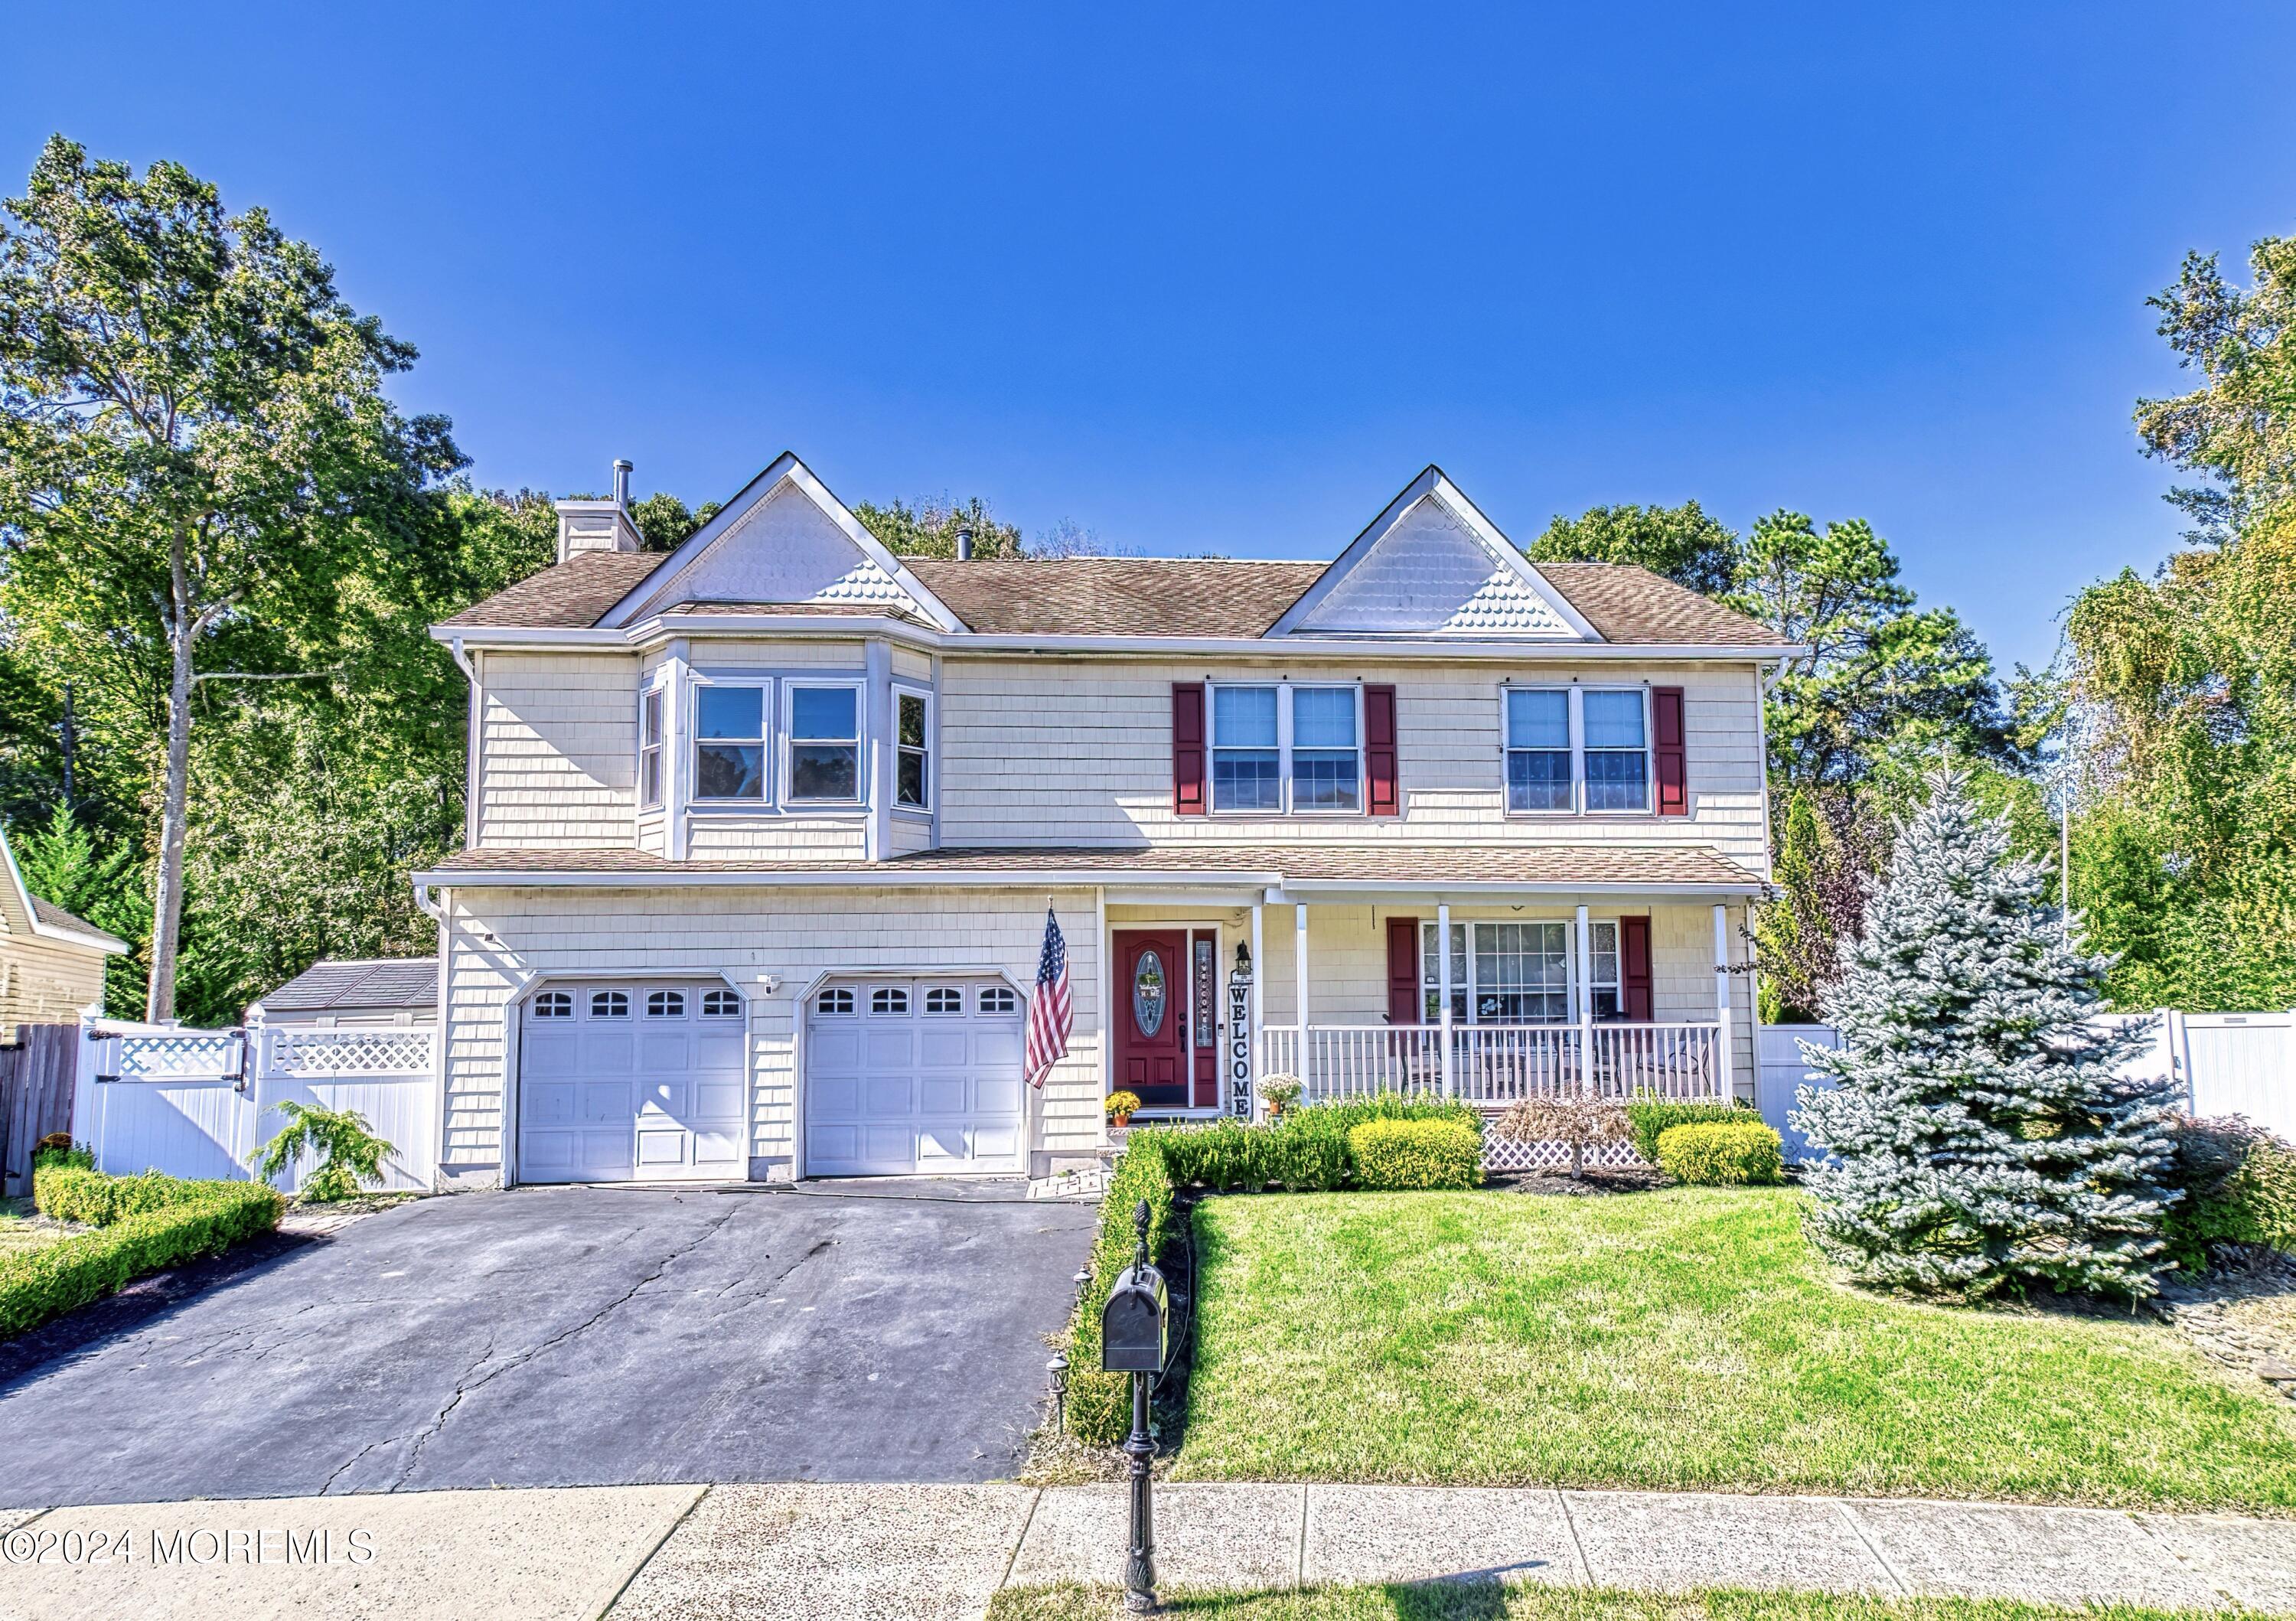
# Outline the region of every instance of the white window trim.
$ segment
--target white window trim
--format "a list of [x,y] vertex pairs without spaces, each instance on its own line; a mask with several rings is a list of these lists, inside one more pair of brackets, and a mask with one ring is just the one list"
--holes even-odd
[[[685,799],[686,808],[708,813],[744,812],[771,808],[775,803],[775,679],[767,676],[720,675],[694,671],[688,675],[686,700],[684,704],[685,742],[692,766],[689,775],[691,789]],[[750,687],[760,692],[760,794],[755,798],[703,797],[700,792],[699,750],[705,741],[730,740],[703,740],[699,732],[699,699],[703,688],[713,687]]]
[[[1294,682],[1288,680],[1208,680],[1205,684],[1205,793],[1208,815],[1241,819],[1298,816],[1316,819],[1366,817],[1370,795],[1364,684],[1326,681]],[[1351,692],[1354,695],[1357,803],[1355,807],[1298,807],[1293,801],[1293,728],[1292,693],[1300,690]],[[1217,693],[1219,689],[1274,689],[1277,693],[1277,732],[1278,805],[1273,808],[1222,808],[1218,805],[1216,761],[1218,742]]]
[[[1550,683],[1520,683],[1508,681],[1499,684],[1497,703],[1499,789],[1503,816],[1509,820],[1538,821],[1568,817],[1649,818],[1655,816],[1656,798],[1654,722],[1651,684],[1579,684],[1561,687]],[[1507,693],[1513,692],[1566,692],[1569,695],[1569,728],[1571,782],[1570,806],[1567,809],[1516,809],[1507,803]],[[1640,808],[1594,807],[1590,804],[1583,698],[1588,692],[1638,692],[1642,706],[1644,805]]]
[[[779,757],[783,809],[792,812],[857,812],[868,809],[868,733],[865,680],[787,678],[782,681]],[[799,741],[793,735],[792,721],[796,692],[804,690],[843,690],[854,694],[855,733],[849,744],[855,751],[855,794],[849,798],[796,798],[788,789],[794,782],[793,751]],[[809,743],[828,741],[844,747],[845,740],[806,740]]]
[[[1453,993],[1464,998],[1466,1025],[1477,1024],[1476,1005],[1478,992],[1475,978],[1477,957],[1475,929],[1508,924],[1560,927],[1565,931],[1564,964],[1564,1016],[1556,1019],[1532,1021],[1533,1027],[1559,1028],[1573,1025],[1579,999],[1580,983],[1570,932],[1576,921],[1570,917],[1527,917],[1452,919],[1452,929],[1466,930],[1465,974],[1464,980],[1454,972]],[[1439,927],[1435,918],[1420,918],[1421,1004],[1423,1009],[1429,996],[1439,994],[1439,980],[1428,978],[1426,947],[1428,934]],[[1619,927],[1617,918],[1590,919],[1590,922]],[[1623,962],[1616,987],[1623,1002]],[[1593,964],[1587,964],[1590,982]]]
[[[888,790],[895,814],[930,817],[937,808],[939,751],[937,697],[931,689],[898,681],[892,684],[891,741],[894,770]],[[924,734],[924,803],[917,805],[904,804],[899,798],[900,760],[907,747],[901,742],[900,708],[903,698],[917,698],[925,705]]]
[[[668,773],[673,727],[671,715],[673,698],[666,681],[658,675],[639,687],[636,716],[636,785],[641,812],[655,812],[666,809],[669,796]],[[660,725],[660,735],[650,746],[646,737],[646,711],[649,699],[653,700]],[[656,757],[655,796],[648,799],[645,791],[645,759],[650,751]]]

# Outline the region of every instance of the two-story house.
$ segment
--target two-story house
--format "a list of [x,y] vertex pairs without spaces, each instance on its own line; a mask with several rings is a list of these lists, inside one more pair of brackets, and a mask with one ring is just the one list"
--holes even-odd
[[[1636,568],[1532,564],[1435,468],[1420,474],[1332,562],[1111,558],[931,561],[892,556],[795,456],[783,455],[673,553],[645,553],[618,497],[562,503],[559,563],[436,627],[471,680],[468,847],[414,880],[440,927],[444,1178],[450,1183],[1031,1171],[1088,1160],[1105,1142],[1103,1098],[1128,1088],[1153,1117],[1249,1111],[1258,1078],[1287,1072],[1319,1096],[1422,1086],[1497,1106],[1539,1087],[1749,1095],[1753,1060],[1744,912],[1768,874],[1761,695],[1766,675],[1792,652],[1766,627]],[[1064,937],[1075,1023],[1065,1056],[1033,1087],[1022,1077],[1024,1028],[1051,913]]]

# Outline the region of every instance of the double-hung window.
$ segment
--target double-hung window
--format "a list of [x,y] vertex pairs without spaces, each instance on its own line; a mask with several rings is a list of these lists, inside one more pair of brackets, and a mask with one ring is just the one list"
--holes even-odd
[[1620,970],[1619,926],[1616,921],[1597,921],[1590,923],[1590,962],[1588,973],[1588,988],[1591,995],[1593,1017],[1598,1020],[1616,1020],[1625,1017]]
[[695,686],[693,796],[696,801],[764,803],[767,794],[767,686],[764,682],[707,680]]
[[1644,696],[1641,691],[1588,691],[1582,695],[1587,808],[1591,811],[1640,811],[1649,807],[1649,758]]
[[653,808],[662,806],[663,796],[664,692],[659,685],[644,690],[639,700],[639,728],[638,776],[641,807]]
[[[1454,922],[1451,926],[1451,1013],[1456,1022],[1506,1025],[1567,1022],[1571,1016],[1568,923],[1558,921]],[[1442,1012],[1440,968],[1435,951],[1436,923],[1423,921],[1421,926],[1421,973],[1425,1021],[1439,1022]],[[1601,955],[1606,938],[1610,948],[1608,973],[1611,1003],[1616,1003],[1616,925],[1595,924],[1593,978],[1599,987],[1606,972]]]
[[1361,690],[1354,686],[1250,685],[1218,684],[1210,689],[1211,809],[1218,813],[1359,813],[1363,808],[1365,769]]
[[923,692],[896,689],[894,700],[897,713],[897,746],[895,799],[896,808],[920,810],[931,809],[931,757],[932,741],[931,698]]
[[1569,692],[1563,690],[1509,688],[1505,692],[1505,760],[1507,807],[1510,812],[1568,812],[1573,808],[1573,774]]
[[1281,812],[1283,802],[1280,711],[1280,687],[1218,685],[1213,688],[1211,708],[1212,806],[1216,811]]
[[1353,687],[1293,687],[1287,688],[1291,707],[1290,769],[1291,808],[1298,812],[1335,811],[1350,812],[1361,810],[1363,766],[1357,704],[1358,690]]
[[788,769],[785,798],[788,803],[855,803],[860,799],[860,688],[853,684],[827,684],[791,683],[788,689]]

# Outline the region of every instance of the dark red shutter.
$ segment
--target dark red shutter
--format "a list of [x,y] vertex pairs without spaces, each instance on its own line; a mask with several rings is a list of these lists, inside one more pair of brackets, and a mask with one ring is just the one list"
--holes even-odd
[[1411,917],[1392,917],[1387,922],[1388,984],[1388,1017],[1392,1025],[1417,1025],[1424,1022],[1424,1007],[1421,984],[1421,929],[1418,919]]
[[1201,815],[1207,813],[1205,774],[1205,689],[1198,684],[1175,684],[1172,690],[1172,745],[1175,813],[1183,815]]
[[1389,816],[1399,815],[1396,688],[1391,684],[1366,684],[1365,691],[1365,715],[1369,815]]
[[1657,787],[1657,815],[1680,817],[1690,814],[1687,789],[1684,689],[1677,687],[1656,687],[1652,692]]
[[1651,920],[1647,917],[1627,916],[1619,921],[1619,933],[1621,1009],[1627,1019],[1649,1022],[1652,1016],[1652,985],[1650,936]]

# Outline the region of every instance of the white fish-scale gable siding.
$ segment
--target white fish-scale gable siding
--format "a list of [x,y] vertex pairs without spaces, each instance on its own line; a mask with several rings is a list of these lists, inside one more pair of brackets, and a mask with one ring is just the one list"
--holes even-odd
[[[1767,861],[1758,684],[1752,665],[1521,666],[1424,661],[1375,667],[1303,661],[1251,667],[1103,660],[1051,663],[950,658],[943,665],[941,840],[944,845],[1229,842],[1499,841],[1707,845],[1759,871]],[[1171,812],[1170,707],[1172,684],[1210,675],[1229,679],[1393,683],[1398,689],[1401,816],[1180,817]],[[1499,690],[1507,675],[1520,682],[1631,686],[1645,682],[1684,687],[1691,815],[1508,816],[1505,808]]]
[[910,595],[806,495],[793,485],[783,486],[701,551],[648,598],[649,608],[682,602],[813,602],[915,606]]
[[553,890],[463,890],[451,895],[444,1168],[451,1181],[486,1182],[502,1167],[506,1066],[505,1007],[518,975],[633,968],[701,977],[729,971],[750,991],[761,973],[780,976],[779,990],[750,1000],[753,1157],[785,1159],[794,1152],[798,993],[824,972],[892,968],[1003,969],[1024,989],[1034,981],[1046,902],[1054,905],[1069,944],[1076,1026],[1070,1053],[1031,1099],[1031,1147],[1061,1154],[1090,1154],[1102,1139],[1097,950],[1094,897],[1089,891],[955,891],[854,889]]
[[1492,556],[1463,520],[1431,495],[1420,500],[1382,536],[1299,624],[1296,634],[1324,631],[1521,634],[1544,639],[1578,640],[1578,633],[1520,575]]
[[636,831],[635,779],[636,659],[627,654],[485,654],[480,745],[478,845],[481,847],[629,847]]

